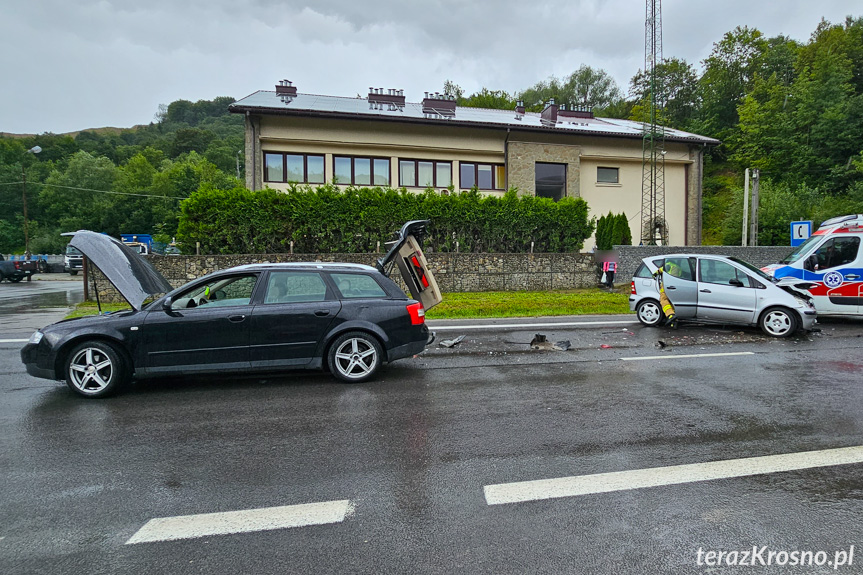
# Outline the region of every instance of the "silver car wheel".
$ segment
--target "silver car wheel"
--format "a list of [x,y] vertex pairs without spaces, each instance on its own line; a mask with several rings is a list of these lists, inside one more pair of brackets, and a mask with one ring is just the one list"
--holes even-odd
[[86,347],[77,352],[70,361],[68,372],[72,385],[83,394],[97,394],[105,389],[111,383],[115,373],[115,367],[109,356],[101,349],[94,347]]
[[763,317],[761,322],[761,326],[764,332],[774,337],[784,337],[790,334],[795,328],[795,323],[794,319],[787,311],[780,309],[773,309],[767,311]]
[[334,355],[334,367],[344,379],[353,380],[362,379],[368,376],[376,370],[379,360],[378,354],[374,345],[364,337],[353,337],[341,343],[336,349]]
[[663,315],[661,310],[659,304],[651,300],[647,300],[638,305],[637,312],[637,317],[641,323],[647,326],[654,326],[659,323]]

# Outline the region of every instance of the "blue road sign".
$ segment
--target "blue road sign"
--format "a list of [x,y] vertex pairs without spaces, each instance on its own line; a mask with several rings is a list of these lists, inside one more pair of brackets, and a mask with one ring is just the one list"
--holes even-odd
[[790,226],[791,234],[791,246],[794,247],[798,246],[805,242],[811,235],[812,227],[812,221],[797,221],[795,222],[791,222]]

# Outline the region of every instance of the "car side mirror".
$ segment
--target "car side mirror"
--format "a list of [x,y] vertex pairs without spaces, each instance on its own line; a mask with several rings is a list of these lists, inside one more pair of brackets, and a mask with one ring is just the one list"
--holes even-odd
[[162,302],[162,306],[163,310],[167,312],[171,312],[172,311],[172,307],[173,301],[172,297],[168,296]]
[[729,280],[729,284],[734,286],[737,287],[742,287],[744,286],[743,282],[735,278]]

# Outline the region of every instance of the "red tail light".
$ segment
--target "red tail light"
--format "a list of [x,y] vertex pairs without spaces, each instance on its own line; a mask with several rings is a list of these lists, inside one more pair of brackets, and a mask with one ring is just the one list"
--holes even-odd
[[16,270],[20,270],[20,263],[19,261],[15,261],[14,263],[14,267]]
[[631,295],[637,295],[634,279],[631,282]]
[[410,316],[412,325],[420,325],[424,323],[425,319],[425,314],[423,304],[418,302],[413,304],[406,306],[406,308]]

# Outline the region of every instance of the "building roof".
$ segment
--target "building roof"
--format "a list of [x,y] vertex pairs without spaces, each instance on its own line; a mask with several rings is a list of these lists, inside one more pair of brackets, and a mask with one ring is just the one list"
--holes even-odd
[[[610,118],[576,117],[558,117],[557,123],[552,125],[543,121],[539,113],[528,112],[517,115],[514,110],[506,110],[466,107],[457,107],[454,116],[424,112],[422,103],[407,102],[402,106],[376,105],[361,97],[352,98],[298,93],[294,98],[285,98],[274,91],[258,91],[232,104],[229,108],[231,112],[270,115],[282,115],[413,122],[439,125],[476,126],[491,128],[562,133],[575,135],[621,137],[642,139],[643,124],[639,122]],[[665,127],[665,141],[674,141],[718,145],[720,140]]]

